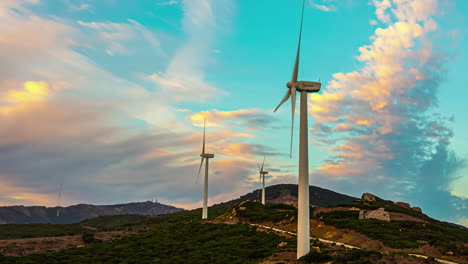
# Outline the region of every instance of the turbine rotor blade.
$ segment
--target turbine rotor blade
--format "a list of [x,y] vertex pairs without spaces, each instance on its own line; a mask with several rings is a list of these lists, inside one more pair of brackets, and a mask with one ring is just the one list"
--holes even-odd
[[206,124],[206,120],[204,117],[204,128],[203,139],[202,154],[203,156],[205,153],[205,138]]
[[275,109],[274,112],[276,112],[282,104],[288,100],[291,94],[291,90],[289,88],[286,94],[282,100],[279,104]]
[[302,11],[300,27],[300,32],[299,36],[298,45],[295,63],[291,82],[297,82],[298,76],[299,67],[300,53],[301,42],[302,34],[302,30],[304,14],[305,2],[305,0],[303,0],[303,4]]
[[198,181],[200,175],[201,169],[203,165],[204,160],[204,156],[203,158],[202,156],[201,161],[197,177],[196,182],[197,185]]
[[293,135],[294,121],[295,113],[296,95],[296,88],[294,85],[291,89],[291,105],[292,117],[291,130],[291,134],[290,151],[290,158],[292,157],[292,153]]
[[261,169],[260,164],[257,164],[258,166],[259,171],[261,171]]
[[265,159],[265,157],[264,157],[261,168],[261,171],[263,171]]
[[261,183],[261,179],[262,175],[263,174],[259,173],[259,183]]

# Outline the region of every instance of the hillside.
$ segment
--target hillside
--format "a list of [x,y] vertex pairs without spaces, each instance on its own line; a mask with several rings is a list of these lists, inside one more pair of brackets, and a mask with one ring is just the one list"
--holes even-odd
[[[359,199],[357,198],[342,194],[326,189],[315,186],[309,186],[310,202],[310,206],[325,207],[337,204],[351,202]],[[269,186],[265,188],[265,198],[267,203],[283,203],[288,202],[297,203],[298,192],[298,188],[296,184],[279,184],[275,185]],[[261,189],[257,189],[238,198],[227,202],[227,204],[234,205],[248,200],[252,201],[259,200],[261,193]]]
[[[270,203],[266,205],[253,201],[246,201],[239,204],[225,203],[209,207],[209,219],[205,221],[201,220],[201,209],[198,209],[153,217],[134,215],[101,216],[72,225],[17,225],[12,235],[22,238],[21,233],[31,236],[47,236],[47,232],[54,234],[67,231],[71,234],[84,234],[80,236],[63,236],[55,238],[34,238],[19,240],[1,240],[1,234],[4,230],[0,229],[0,263],[260,263],[264,264],[285,263],[438,263],[435,258],[449,260],[443,263],[468,263],[468,231],[431,218],[421,212],[419,208],[410,207],[408,204],[389,201],[367,194],[360,200],[356,200],[323,208],[311,208],[311,236],[312,252],[299,262],[295,260],[295,240],[297,208],[290,204]],[[391,216],[382,220],[362,217],[366,212],[375,212],[366,216],[376,217]]]
[[[77,223],[84,220],[106,215],[116,215],[135,214],[151,216],[173,213],[184,210],[175,207],[158,203],[149,202],[140,202],[112,205],[97,205],[81,204],[65,207],[61,207],[60,212],[60,223],[65,224]],[[52,223],[56,222],[57,207],[31,206],[10,206],[6,207],[0,207],[0,224],[29,224]]]

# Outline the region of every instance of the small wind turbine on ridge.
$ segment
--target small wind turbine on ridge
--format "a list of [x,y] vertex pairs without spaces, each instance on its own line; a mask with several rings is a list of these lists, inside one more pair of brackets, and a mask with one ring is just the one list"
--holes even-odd
[[60,206],[61,196],[62,188],[63,184],[61,183],[59,188],[58,203],[57,209],[56,220],[56,224],[59,224],[60,210]]
[[292,116],[291,131],[290,156],[292,156],[292,147],[294,120],[296,97],[296,91],[300,92],[300,131],[299,154],[299,173],[298,196],[298,202],[297,255],[297,259],[309,253],[310,251],[310,220],[309,216],[310,212],[309,207],[309,194],[308,141],[308,128],[307,93],[316,92],[320,91],[321,86],[321,82],[302,81],[298,81],[298,76],[301,44],[303,20],[304,16],[305,0],[303,0],[299,37],[297,52],[291,81],[286,84],[288,90],[280,103],[274,111],[276,112],[281,105],[291,97],[291,104]]
[[210,158],[214,158],[214,154],[209,153],[205,153],[205,139],[206,123],[206,119],[204,119],[204,131],[203,135],[202,152],[200,155],[201,157],[201,161],[199,169],[197,178],[196,183],[198,183],[198,179],[200,175],[201,170],[204,161],[206,158],[205,169],[204,186],[203,197],[202,218],[203,219],[207,219],[208,217],[207,198],[208,200],[208,180],[209,160]]
[[265,157],[264,159],[261,166],[261,168],[259,164],[258,164],[260,179],[259,177],[259,181],[261,181],[262,185],[262,194],[261,201],[264,206],[266,204],[265,199],[265,175],[269,174],[268,173],[268,171],[264,171],[263,169],[264,167]]

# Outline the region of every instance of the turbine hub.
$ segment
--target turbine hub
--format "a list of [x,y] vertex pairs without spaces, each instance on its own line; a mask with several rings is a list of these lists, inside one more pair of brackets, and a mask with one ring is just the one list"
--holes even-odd
[[289,82],[285,85],[290,89],[294,86],[297,86],[297,82]]
[[295,87],[297,91],[302,92],[300,91],[312,92],[316,92],[320,91],[321,87],[321,83],[319,82],[303,81],[300,81],[296,82],[289,82],[285,85],[290,89],[293,87]]

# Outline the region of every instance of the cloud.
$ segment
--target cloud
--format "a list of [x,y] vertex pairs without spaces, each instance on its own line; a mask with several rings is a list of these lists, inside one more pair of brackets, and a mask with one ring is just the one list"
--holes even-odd
[[216,127],[228,125],[233,126],[238,126],[245,127],[247,131],[251,131],[260,129],[264,129],[269,127],[277,120],[271,113],[267,113],[258,109],[245,109],[230,111],[223,111],[215,109],[209,111],[204,111],[187,115],[195,126],[203,126],[205,118],[207,127]]
[[[326,161],[312,174],[326,185],[342,186],[348,191],[361,192],[378,190],[388,199],[407,200],[428,209],[431,215],[441,217],[449,215],[459,218],[462,213],[454,204],[467,204],[465,200],[450,195],[449,186],[457,170],[463,167],[464,163],[455,159],[449,150],[449,146],[453,133],[450,127],[451,118],[436,113],[438,101],[437,94],[439,85],[444,78],[445,66],[449,59],[447,54],[436,48],[432,39],[438,27],[433,17],[437,12],[437,1],[411,0],[407,1],[393,0],[373,1],[377,18],[384,26],[377,28],[370,39],[371,43],[360,48],[357,58],[362,64],[362,68],[352,72],[335,74],[323,94],[311,94],[310,111],[316,121],[312,128],[312,132],[317,144],[322,146],[335,145],[330,150],[331,158]],[[446,211],[435,215],[437,210],[432,204],[437,204]],[[331,184],[323,179],[333,176]],[[438,197],[436,202],[430,197]],[[368,184],[361,184],[364,179]]]
[[70,5],[70,9],[74,11],[81,11],[88,10],[92,7],[89,4],[83,3],[79,5]]
[[[211,54],[216,41],[215,36],[220,34],[227,25],[226,19],[231,15],[233,4],[231,0],[194,0],[190,1],[186,0],[181,2],[184,15],[182,22],[182,26],[186,35],[187,41],[177,48],[176,52],[164,73],[155,73],[148,77],[161,87],[162,96],[169,96],[177,90],[177,100],[182,101],[198,99],[200,101],[206,101],[207,99],[222,95],[227,95],[227,93],[216,87],[207,83],[204,77],[204,70],[212,63]],[[192,94],[194,90],[200,95],[197,99]]]
[[[95,43],[101,45],[90,45],[93,46],[106,46],[105,51],[109,56],[124,55],[131,55],[135,52],[129,47],[131,46],[135,49],[134,43],[143,40],[147,42],[147,46],[143,47],[147,51],[152,51],[160,55],[166,55],[161,48],[160,41],[156,35],[145,27],[136,21],[128,19],[126,23],[100,22],[89,22],[77,21],[78,25],[90,29],[91,37],[90,35],[87,39],[88,46],[97,40],[102,43]],[[98,35],[93,35],[93,33]]]
[[[145,200],[156,192],[162,202],[192,202],[197,199],[201,199],[199,190],[190,181],[198,169],[199,135],[194,136],[194,128],[175,118],[178,108],[173,97],[161,97],[161,90],[151,90],[102,68],[88,51],[101,46],[118,58],[137,51],[123,45],[132,42],[159,44],[157,37],[142,25],[129,19],[126,23],[100,22],[76,22],[54,17],[42,18],[31,12],[26,5],[10,2],[8,6],[2,1],[0,16],[0,54],[2,58],[0,64],[5,70],[0,73],[0,182],[8,182],[0,199],[3,204],[53,204],[56,199],[58,182],[64,182],[64,204],[83,202],[102,203],[115,203],[136,200]],[[233,167],[233,159],[228,154],[219,156],[219,160],[212,164],[218,178],[213,180],[213,196],[242,186],[243,176],[234,184],[226,185],[223,179],[245,174],[246,168]],[[224,129],[217,137],[220,141],[234,144],[237,137],[247,135]],[[165,55],[157,52],[145,53],[147,57],[159,55],[162,60]],[[115,44],[122,45],[126,50],[114,50]]]
[[165,6],[170,5],[175,5],[179,3],[178,1],[172,0],[172,1],[157,3],[157,5]]
[[309,0],[310,5],[314,8],[322,11],[329,12],[335,11],[337,10],[335,6],[330,5],[330,3],[334,2],[334,0]]

